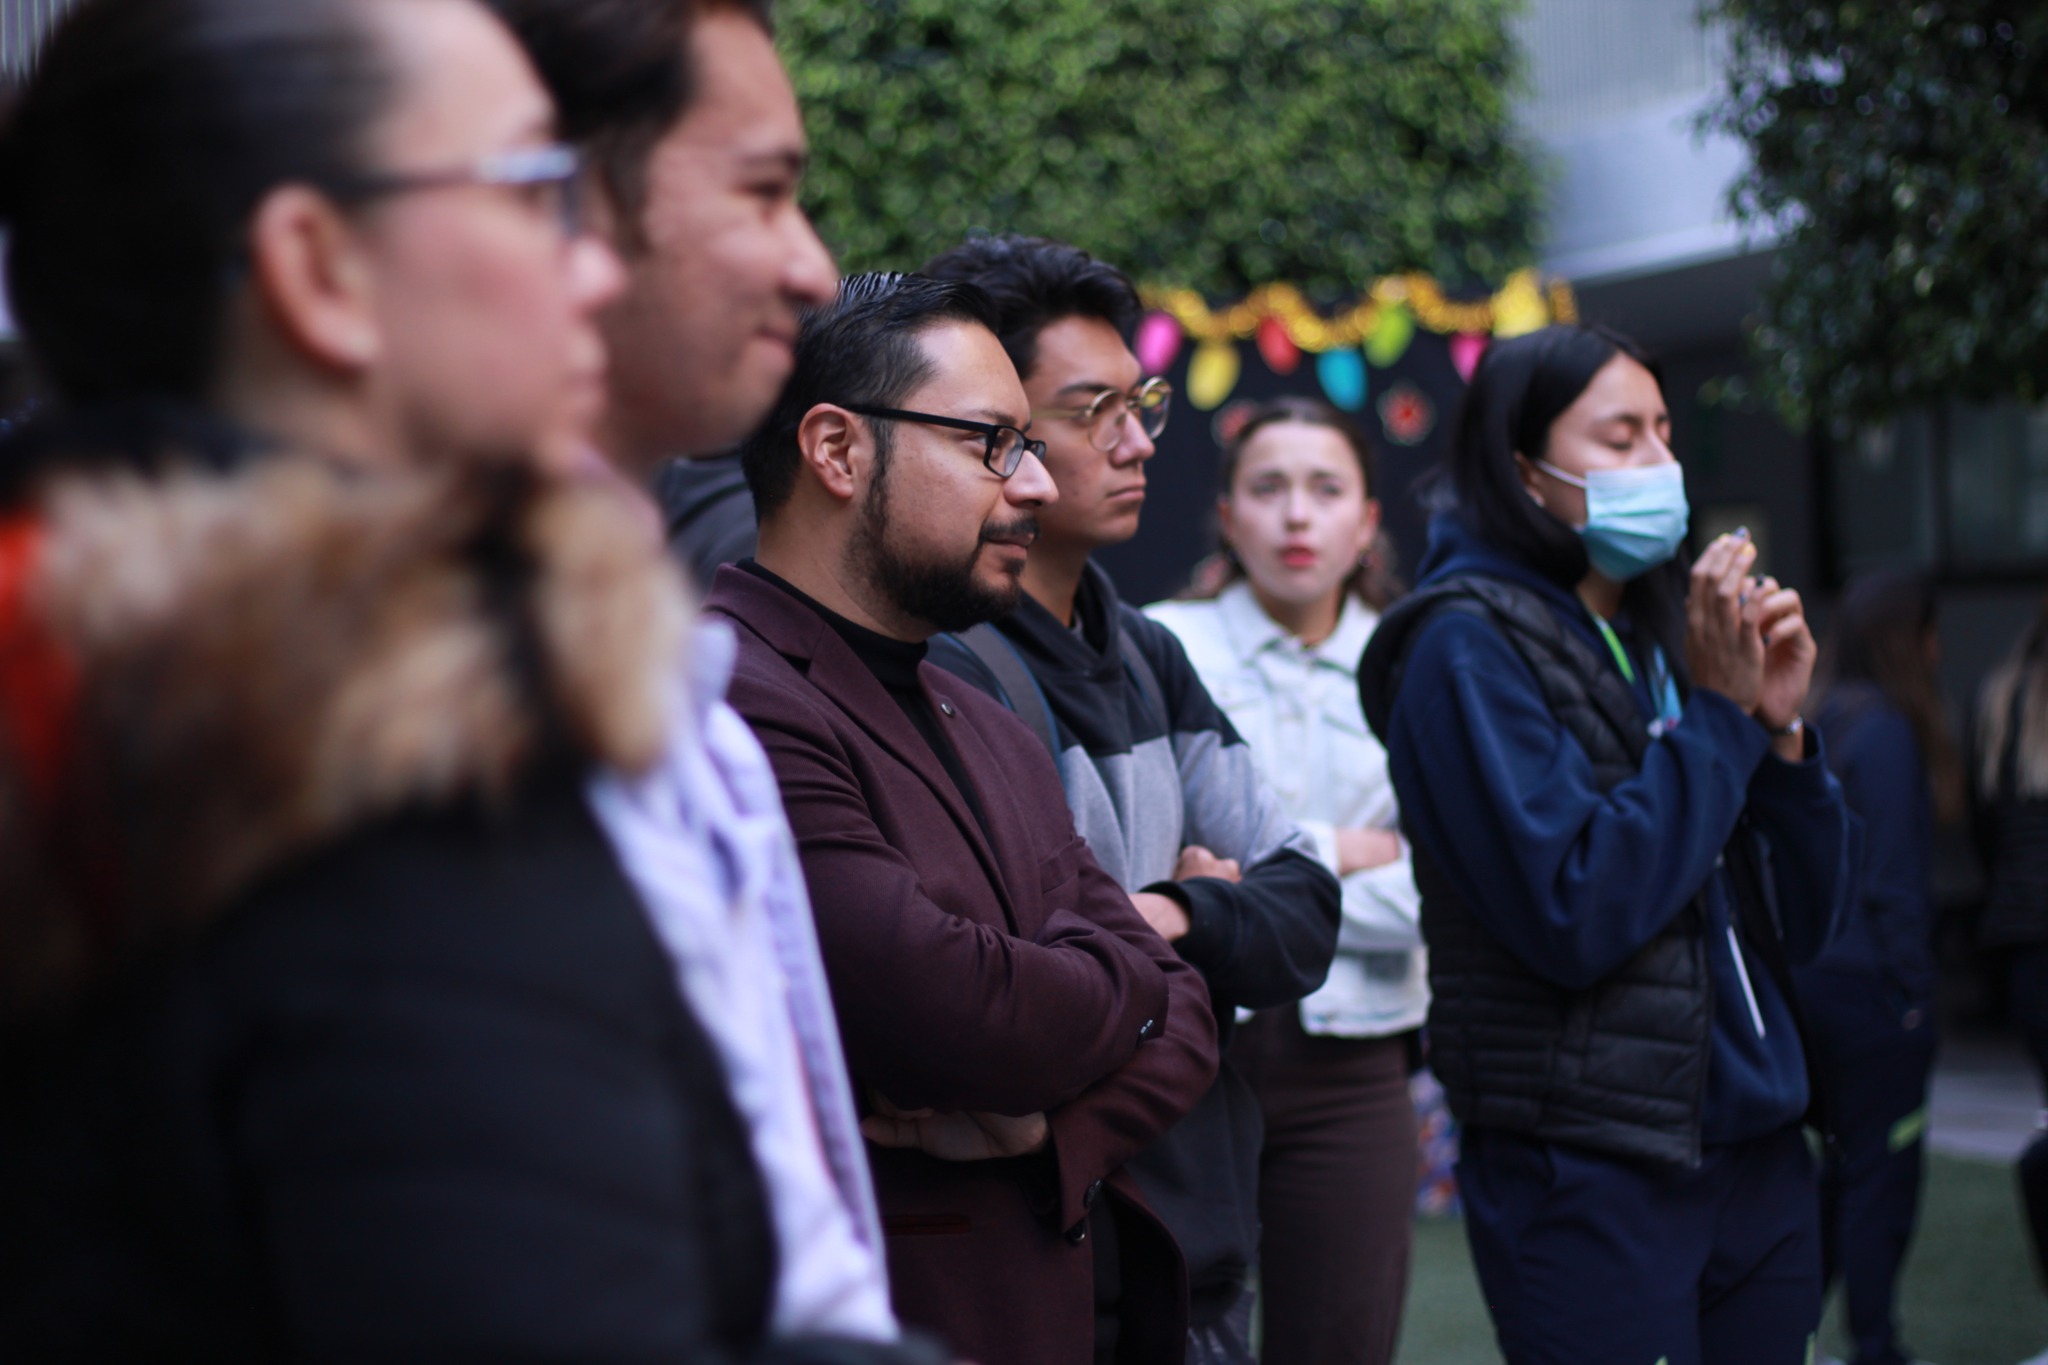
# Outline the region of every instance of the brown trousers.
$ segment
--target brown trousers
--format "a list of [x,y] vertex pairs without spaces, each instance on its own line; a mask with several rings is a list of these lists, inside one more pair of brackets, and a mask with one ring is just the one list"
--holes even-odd
[[1264,1011],[1240,1027],[1229,1054],[1260,1099],[1266,1127],[1261,1169],[1260,1208],[1262,1224],[1259,1291],[1263,1320],[1262,1365],[1388,1365],[1395,1353],[1409,1273],[1418,1165],[1416,1121],[1408,1089],[1407,1038],[1353,1039],[1308,1035],[1301,1027],[1297,1006]]

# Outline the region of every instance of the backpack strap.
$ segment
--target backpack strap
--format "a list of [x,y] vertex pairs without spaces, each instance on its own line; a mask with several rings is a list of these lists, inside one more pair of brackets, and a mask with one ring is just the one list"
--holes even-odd
[[1013,645],[994,624],[985,622],[951,636],[994,675],[1006,705],[1027,723],[1057,763],[1060,750],[1052,709],[1036,679]]

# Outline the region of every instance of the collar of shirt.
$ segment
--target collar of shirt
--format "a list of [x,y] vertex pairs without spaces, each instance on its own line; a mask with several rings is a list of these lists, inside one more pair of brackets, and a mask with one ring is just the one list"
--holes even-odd
[[1351,593],[1346,593],[1335,630],[1325,640],[1313,646],[1303,646],[1263,610],[1248,582],[1241,580],[1227,587],[1216,600],[1230,646],[1242,664],[1248,665],[1260,654],[1273,648],[1294,654],[1310,664],[1325,664],[1353,676],[1379,616]]

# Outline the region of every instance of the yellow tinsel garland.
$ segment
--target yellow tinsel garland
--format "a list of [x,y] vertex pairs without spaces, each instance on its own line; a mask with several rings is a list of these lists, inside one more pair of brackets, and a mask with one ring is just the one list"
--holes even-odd
[[1432,276],[1419,272],[1379,279],[1354,307],[1332,318],[1321,317],[1294,286],[1282,282],[1261,287],[1239,302],[1218,312],[1197,292],[1186,288],[1144,290],[1145,305],[1166,311],[1196,343],[1250,339],[1267,318],[1279,320],[1294,345],[1310,354],[1359,345],[1376,329],[1384,309],[1404,306],[1422,327],[1439,334],[1470,333],[1506,337],[1533,331],[1551,322],[1574,322],[1578,317],[1575,295],[1564,279],[1543,281],[1535,269],[1518,270],[1491,298],[1469,302],[1450,301]]

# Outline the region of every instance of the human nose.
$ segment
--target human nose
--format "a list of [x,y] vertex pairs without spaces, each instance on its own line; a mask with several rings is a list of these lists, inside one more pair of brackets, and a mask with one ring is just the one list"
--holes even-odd
[[626,283],[624,267],[610,244],[594,234],[582,233],[570,239],[567,264],[572,299],[580,312],[589,313],[598,311],[619,297]]
[[1037,454],[1027,449],[1017,468],[1003,484],[1003,497],[1012,505],[1048,506],[1057,502],[1059,497],[1058,488],[1049,471]]
[[1283,505],[1283,513],[1285,524],[1290,527],[1305,527],[1309,521],[1309,499],[1306,489],[1292,488],[1287,492]]
[[1137,413],[1125,403],[1119,418],[1119,436],[1112,462],[1120,466],[1141,463],[1156,455],[1156,446],[1152,437],[1146,432]]
[[822,306],[832,301],[838,287],[838,272],[834,260],[805,212],[800,207],[790,206],[784,231],[789,246],[785,265],[784,286],[787,293],[808,306]]

